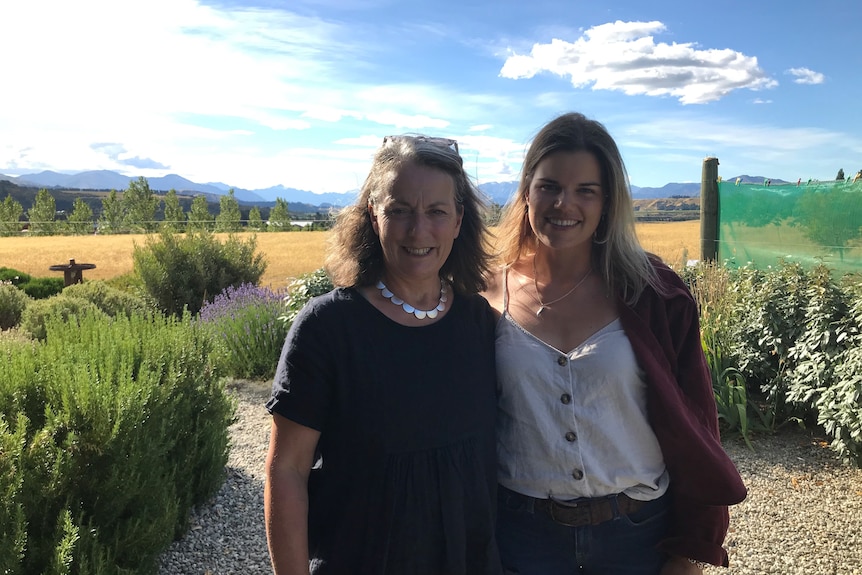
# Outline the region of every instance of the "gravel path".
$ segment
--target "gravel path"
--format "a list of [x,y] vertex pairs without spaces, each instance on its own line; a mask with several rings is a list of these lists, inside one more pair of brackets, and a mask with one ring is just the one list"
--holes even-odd
[[[754,439],[754,452],[740,442],[728,441],[724,446],[736,463],[749,489],[747,501],[731,508],[731,526],[726,542],[730,555],[731,569],[707,568],[707,575],[862,575],[862,471],[842,464],[828,448],[824,438],[806,431],[787,430],[778,435]],[[269,384],[245,384],[232,390],[238,397],[238,421],[230,428],[232,444],[225,483],[213,500],[193,514],[189,531],[183,539],[174,543],[161,557],[159,575],[261,575],[270,573],[263,519],[263,501],[264,461],[267,449],[270,417],[262,407],[269,394]]]

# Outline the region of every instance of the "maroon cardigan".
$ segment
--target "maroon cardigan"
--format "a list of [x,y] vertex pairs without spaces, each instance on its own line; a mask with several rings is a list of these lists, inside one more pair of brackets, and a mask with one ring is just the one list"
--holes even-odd
[[620,318],[640,366],[646,372],[648,417],[660,445],[670,477],[672,523],[668,537],[659,544],[660,549],[668,553],[728,567],[728,556],[722,546],[729,524],[728,506],[744,501],[747,491],[735,466],[720,444],[717,413],[711,378],[701,344],[697,305],[685,284],[675,272],[662,263],[654,262],[655,267],[667,293],[661,295],[648,286],[633,307],[620,302]]

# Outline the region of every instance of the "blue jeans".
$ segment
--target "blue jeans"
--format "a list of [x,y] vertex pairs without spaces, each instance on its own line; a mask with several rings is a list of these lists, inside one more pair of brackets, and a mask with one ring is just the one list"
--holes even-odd
[[507,574],[534,575],[657,575],[667,556],[655,549],[658,542],[665,537],[669,524],[669,510],[670,496],[666,494],[629,515],[617,515],[612,519],[598,525],[571,527],[556,523],[548,513],[533,509],[534,499],[514,492],[499,486],[498,493],[497,539],[504,569]]

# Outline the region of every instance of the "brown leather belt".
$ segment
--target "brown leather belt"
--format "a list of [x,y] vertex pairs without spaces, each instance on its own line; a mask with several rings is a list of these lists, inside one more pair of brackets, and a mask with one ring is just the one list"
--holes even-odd
[[579,499],[571,501],[560,501],[552,499],[534,499],[534,509],[548,513],[554,521],[566,526],[575,527],[589,525],[597,525],[615,518],[614,505],[615,500],[619,515],[628,515],[641,509],[647,502],[633,499],[622,493],[615,496],[602,498]]

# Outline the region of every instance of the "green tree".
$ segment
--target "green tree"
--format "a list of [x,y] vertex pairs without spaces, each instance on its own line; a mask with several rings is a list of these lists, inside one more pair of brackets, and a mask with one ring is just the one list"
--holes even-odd
[[208,202],[206,196],[202,195],[197,195],[193,200],[188,216],[188,231],[212,231],[214,223],[214,218],[210,212]]
[[112,189],[107,197],[102,200],[102,206],[101,213],[99,217],[99,233],[118,233],[122,230],[125,213],[124,207],[118,196],[117,191]]
[[290,229],[290,218],[287,201],[281,198],[276,198],[276,205],[270,210],[269,219],[269,223],[271,231],[286,231]]
[[227,195],[222,195],[219,202],[220,208],[219,214],[215,217],[215,232],[235,232],[241,230],[241,214],[238,202],[234,195],[234,190],[230,189]]
[[24,212],[22,204],[10,196],[12,195],[8,195],[0,205],[0,236],[8,236],[17,235],[21,229],[21,225],[20,218]]
[[250,209],[249,213],[248,222],[248,229],[256,231],[263,231],[264,225],[262,219],[260,210],[257,205]]
[[42,188],[38,191],[35,197],[33,205],[27,214],[30,225],[30,233],[34,235],[51,235],[55,230],[56,203],[54,198],[47,189]]
[[173,232],[179,232],[184,229],[186,216],[180,204],[176,191],[172,189],[164,196],[164,220],[162,230]]
[[74,202],[72,211],[67,218],[67,225],[70,233],[79,235],[90,234],[93,230],[93,213],[92,209],[81,197],[77,197]]
[[156,229],[155,214],[161,200],[152,192],[146,179],[142,176],[135,181],[130,182],[122,197],[122,202],[125,212],[124,223],[129,230],[142,231],[149,233]]
[[845,179],[845,175],[843,169],[844,168],[840,168],[837,173],[836,178],[837,181],[842,181]]

